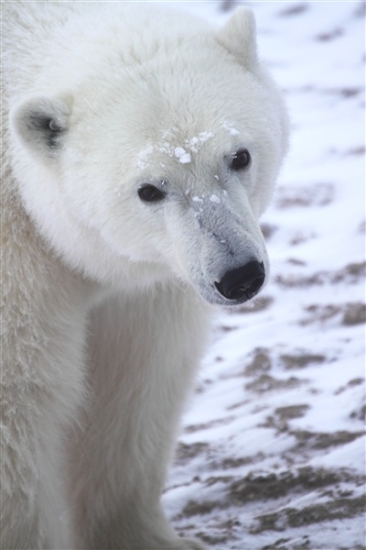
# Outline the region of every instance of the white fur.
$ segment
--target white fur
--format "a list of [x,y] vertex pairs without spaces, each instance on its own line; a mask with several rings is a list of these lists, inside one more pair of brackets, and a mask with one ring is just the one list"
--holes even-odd
[[[263,263],[268,278],[268,258],[257,220],[267,205],[287,144],[287,120],[279,91],[257,60],[254,21],[250,12],[242,7],[219,32],[192,17],[151,7],[127,7],[119,3],[11,3],[3,4],[4,60],[2,178],[1,196],[2,296],[2,342],[1,541],[3,549],[203,549],[200,543],[179,538],[166,521],[159,502],[183,406],[205,344],[211,304],[232,305],[213,285],[227,272],[254,259]],[[151,183],[166,193],[164,201],[144,204],[137,195],[140,184]],[[233,154],[243,146],[251,151],[251,165],[240,173],[228,169]]]

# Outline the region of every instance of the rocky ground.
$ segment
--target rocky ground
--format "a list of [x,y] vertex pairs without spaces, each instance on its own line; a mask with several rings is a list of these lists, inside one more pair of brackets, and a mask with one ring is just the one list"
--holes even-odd
[[[365,24],[363,2],[342,2],[249,2],[257,17],[259,50],[285,92],[291,114],[293,130],[291,151],[279,181],[273,205],[263,218],[262,228],[267,240],[272,266],[272,281],[252,305],[218,313],[211,344],[205,357],[195,393],[187,410],[175,459],[164,497],[166,510],[181,534],[198,537],[210,547],[222,550],[365,550],[365,409],[364,354],[366,312],[364,287],[365,265],[364,238],[365,228],[364,55],[363,48]],[[175,3],[220,23],[229,16],[236,2]]]

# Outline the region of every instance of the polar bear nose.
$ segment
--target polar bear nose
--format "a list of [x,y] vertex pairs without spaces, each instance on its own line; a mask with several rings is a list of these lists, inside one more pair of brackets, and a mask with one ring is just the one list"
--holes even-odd
[[220,282],[215,282],[215,286],[222,296],[230,300],[234,300],[243,302],[252,298],[256,295],[263,284],[265,279],[265,272],[263,263],[256,261],[251,261],[240,267],[225,273]]

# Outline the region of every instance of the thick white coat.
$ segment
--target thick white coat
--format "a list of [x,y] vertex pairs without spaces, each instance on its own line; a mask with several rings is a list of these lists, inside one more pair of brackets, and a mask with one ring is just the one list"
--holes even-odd
[[[241,7],[219,32],[189,15],[152,8],[127,7],[117,3],[24,3],[3,4],[3,131],[1,201],[2,307],[1,468],[1,546],[5,549],[200,549],[200,543],[179,538],[164,517],[159,501],[182,410],[204,347],[212,304],[233,305],[214,286],[226,272],[254,259],[263,263],[268,278],[268,258],[257,220],[267,205],[287,144],[287,120],[279,91],[257,59],[252,13]],[[143,182],[156,186],[166,197],[157,203],[143,203],[137,193]],[[250,168],[239,172],[230,171],[230,159],[243,147],[251,152]]]

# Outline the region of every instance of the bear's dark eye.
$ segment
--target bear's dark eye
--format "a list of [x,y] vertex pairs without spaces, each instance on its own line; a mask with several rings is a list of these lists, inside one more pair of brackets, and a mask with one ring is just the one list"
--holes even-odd
[[250,163],[251,159],[250,153],[249,153],[247,149],[242,149],[238,151],[237,151],[231,159],[231,161],[230,168],[235,171],[239,171],[244,169],[248,167]]
[[151,184],[144,184],[139,187],[138,191],[138,195],[141,200],[145,202],[157,202],[163,200],[165,197],[165,193],[153,185]]

